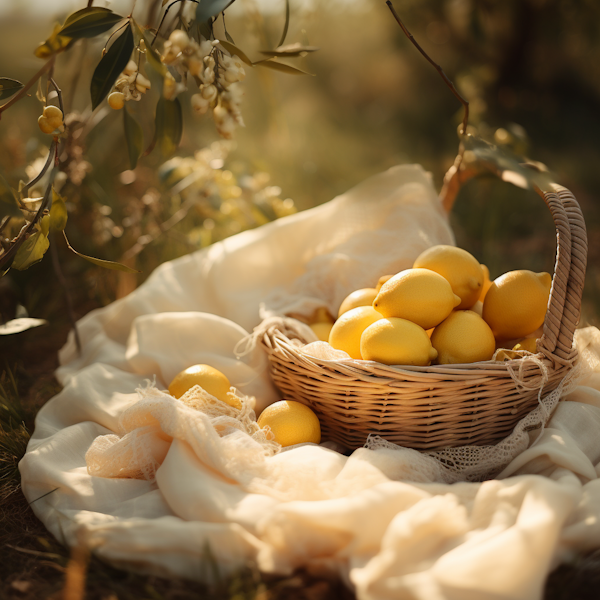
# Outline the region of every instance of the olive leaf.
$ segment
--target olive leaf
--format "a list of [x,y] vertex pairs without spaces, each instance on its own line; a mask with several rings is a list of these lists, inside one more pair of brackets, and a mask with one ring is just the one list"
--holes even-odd
[[552,176],[541,163],[534,164],[523,158],[518,157],[506,149],[495,145],[473,135],[468,135],[462,138],[461,146],[462,156],[462,164],[461,168],[467,170],[472,169],[479,172],[492,172],[502,180],[524,189],[540,188],[542,190],[551,190],[550,185],[554,182]]
[[174,153],[180,142],[183,129],[182,107],[178,99],[171,100],[167,100],[161,97],[157,104],[155,121],[156,135],[157,142],[163,156],[167,157]]
[[281,72],[294,75],[310,75],[314,76],[314,74],[304,71],[300,69],[284,63],[279,63],[272,59],[269,59],[261,61],[255,62],[254,65],[264,67]]
[[37,58],[46,59],[50,57],[54,54],[68,47],[72,41],[71,38],[59,35],[63,27],[60,23],[56,23],[54,26],[53,32],[47,40],[39,44],[34,53]]
[[0,335],[10,335],[22,332],[26,330],[44,325],[45,325],[49,322],[44,319],[27,318],[24,317],[20,318],[16,318],[8,321],[0,326]]
[[21,245],[16,254],[11,267],[18,270],[25,270],[34,264],[42,260],[43,256],[49,247],[49,241],[47,235],[43,231],[38,231],[32,235]]
[[304,55],[306,53],[314,52],[319,50],[319,48],[315,46],[307,46],[299,43],[295,43],[284,46],[281,45],[274,50],[261,51],[261,53],[272,57],[280,56],[281,57],[296,57]]
[[253,63],[247,56],[244,52],[232,43],[220,40],[220,45],[225,49],[232,55],[237,55],[243,62],[249,66],[253,66]]
[[167,69],[166,65],[162,63],[160,56],[152,46],[152,40],[148,39],[147,31],[141,28],[136,22],[132,20],[137,33],[144,40],[145,48],[145,54],[148,62],[155,71],[163,77],[166,73]]
[[63,36],[69,37],[74,39],[87,38],[91,38],[101,34],[113,28],[117,23],[121,22],[124,18],[108,9],[97,7],[88,7],[80,10],[70,15],[59,33]]
[[196,22],[204,22],[220,13],[236,0],[201,0],[197,6],[196,11]]
[[92,79],[90,88],[92,101],[92,109],[94,110],[105,98],[112,88],[118,77],[125,68],[129,61],[134,48],[134,40],[131,26],[128,24],[124,31],[117,38],[100,61],[95,70]]
[[130,169],[135,169],[138,160],[143,150],[143,133],[140,125],[129,113],[126,107],[123,108],[124,122],[124,130],[127,146],[130,164]]
[[208,19],[208,20],[197,23],[197,28],[200,35],[202,35],[205,39],[209,40],[213,34],[212,29],[212,19]]
[[65,231],[63,229],[63,234],[68,248],[74,253],[84,259],[97,266],[111,270],[115,270],[122,271],[128,273],[139,273],[139,271],[127,266],[117,262],[100,259],[88,256],[81,253],[74,249],[70,244],[67,238]]
[[17,80],[2,77],[0,80],[0,100],[7,98],[13,95],[25,86]]
[[64,230],[67,222],[68,216],[66,205],[65,198],[59,194],[52,187],[52,202],[50,210],[50,228],[54,230],[60,231]]
[[225,34],[227,41],[231,43],[231,44],[235,44],[235,43],[232,37],[228,32],[229,31],[225,30]]

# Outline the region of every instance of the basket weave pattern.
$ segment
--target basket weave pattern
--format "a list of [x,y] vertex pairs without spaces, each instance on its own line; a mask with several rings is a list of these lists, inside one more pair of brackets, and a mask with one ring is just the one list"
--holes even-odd
[[299,351],[305,342],[293,327],[273,326],[264,333],[262,343],[269,356],[271,376],[285,399],[299,401],[311,407],[319,417],[323,440],[332,440],[352,449],[364,446],[368,434],[376,434],[396,444],[422,450],[429,450],[467,445],[492,445],[507,436],[519,420],[536,407],[541,387],[544,396],[554,390],[572,367],[577,355],[572,340],[579,320],[587,254],[587,239],[584,219],[577,201],[568,189],[555,185],[551,191],[538,191],[552,213],[557,233],[557,254],[547,313],[535,360],[525,358],[503,362],[491,361],[459,365],[436,365],[425,367],[389,366],[371,361],[335,360],[316,359]]

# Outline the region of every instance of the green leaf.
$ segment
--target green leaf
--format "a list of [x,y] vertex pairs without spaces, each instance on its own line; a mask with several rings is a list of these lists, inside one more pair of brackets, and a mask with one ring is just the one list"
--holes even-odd
[[157,141],[162,154],[166,157],[169,156],[175,152],[180,142],[183,129],[183,121],[181,104],[177,98],[171,101],[161,97],[157,104],[155,124]]
[[272,59],[267,59],[269,60],[259,61],[254,63],[255,66],[259,66],[264,67],[284,73],[295,75],[310,75],[314,76],[314,74],[304,71],[300,69],[284,63],[279,63]]
[[203,22],[217,15],[229,6],[235,0],[201,0],[196,9],[196,22]]
[[60,32],[60,35],[75,39],[86,38],[91,38],[101,34],[109,30],[125,18],[105,8],[90,7],[78,11],[69,17]]
[[129,61],[134,48],[134,41],[132,29],[129,24],[123,32],[114,42],[100,61],[95,70],[92,79],[90,88],[92,101],[92,108],[93,110],[101,103],[111,90],[118,77],[125,68]]
[[0,100],[7,98],[13,95],[25,86],[17,80],[6,78],[0,78]]
[[65,228],[67,221],[68,215],[65,200],[65,198],[59,194],[52,187],[52,202],[50,210],[50,228],[54,230],[61,231]]
[[198,30],[201,36],[208,40],[212,37],[213,32],[212,31],[212,19],[208,19],[208,20],[197,23]]
[[138,160],[143,150],[143,134],[142,129],[138,122],[130,115],[126,107],[123,107],[124,121],[124,129],[127,145],[131,170],[135,169]]
[[301,56],[306,53],[314,52],[319,50],[319,48],[314,46],[309,46],[303,45],[299,43],[295,43],[284,46],[280,46],[274,50],[261,51],[261,53],[272,57],[280,56],[281,57],[296,57]]
[[290,14],[290,5],[289,0],[285,0],[286,4],[285,21],[282,36],[278,45],[278,46],[282,46],[286,38],[289,26]]
[[464,171],[469,171],[473,173],[492,172],[501,179],[523,189],[533,189],[537,187],[543,190],[551,190],[550,184],[555,180],[543,165],[529,163],[526,159],[518,157],[502,147],[491,144],[480,138],[472,135],[462,136],[461,147],[463,157],[460,169]]
[[0,335],[10,335],[22,332],[26,330],[44,325],[45,325],[49,322],[43,319],[27,318],[17,318],[0,325]]
[[59,35],[59,33],[63,27],[57,22],[54,26],[53,32],[47,40],[39,44],[34,53],[35,56],[42,59],[46,59],[59,52],[67,48],[72,41],[70,38]]
[[43,256],[49,247],[49,241],[47,235],[39,231],[29,237],[21,246],[17,252],[11,267],[18,270],[25,270],[34,264],[42,260]]
[[2,175],[0,175],[0,219],[2,219],[6,216],[17,217],[22,217],[22,214],[19,208],[12,190]]
[[144,30],[134,21],[133,22],[139,36],[143,39],[146,48],[145,52],[147,60],[151,67],[159,74],[160,74],[163,78],[167,71],[166,65],[162,63],[160,57],[156,51],[152,46],[152,40],[150,40],[147,34],[148,32]]
[[122,271],[128,273],[140,273],[140,271],[134,269],[117,262],[110,261],[96,258],[85,255],[75,250],[69,243],[65,233],[63,230],[63,234],[68,247],[75,254],[97,266],[111,270],[115,270]]
[[220,40],[220,45],[232,55],[237,55],[243,62],[249,66],[253,66],[253,63],[242,50],[237,47],[232,43]]

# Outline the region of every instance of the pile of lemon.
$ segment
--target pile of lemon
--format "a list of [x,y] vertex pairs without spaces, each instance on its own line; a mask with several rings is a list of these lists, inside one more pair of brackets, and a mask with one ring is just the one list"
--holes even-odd
[[[321,437],[320,423],[315,413],[308,407],[298,402],[282,400],[272,404],[263,410],[256,422],[261,429],[269,428],[269,437],[284,447],[290,446],[302,443],[320,443]],[[238,410],[242,408],[240,400],[234,392],[229,379],[221,371],[209,365],[203,364],[195,364],[177,374],[171,382],[168,388],[169,394],[178,400],[196,385],[202,388],[218,400]]]
[[414,263],[413,268],[380,278],[376,287],[357,290],[348,296],[340,306],[337,321],[321,310],[311,327],[320,340],[328,342],[333,348],[347,352],[351,358],[376,361],[388,365],[399,365],[462,364],[490,360],[498,347],[507,347],[535,352],[536,340],[530,336],[542,326],[545,318],[552,280],[550,274],[521,270],[508,272],[491,282],[488,269],[465,250],[453,246],[437,245],[423,252]]
[[[317,310],[310,326],[318,337],[336,349],[345,351],[354,359],[372,360],[389,365],[459,364],[491,360],[497,347],[511,347],[516,340],[513,350],[536,351],[536,339],[530,336],[544,323],[552,280],[548,273],[535,273],[524,270],[507,272],[491,283],[488,269],[463,249],[443,245],[430,248],[418,257],[413,267],[396,274],[381,277],[375,287],[355,291],[344,300],[335,321],[325,308]],[[321,443],[321,430],[318,418],[310,408],[298,402],[282,400],[268,406],[260,415],[256,424],[283,447],[304,443]],[[177,374],[169,386],[169,393],[178,399],[198,384],[217,399],[238,410],[242,408],[240,400],[224,373],[208,365],[194,365]]]

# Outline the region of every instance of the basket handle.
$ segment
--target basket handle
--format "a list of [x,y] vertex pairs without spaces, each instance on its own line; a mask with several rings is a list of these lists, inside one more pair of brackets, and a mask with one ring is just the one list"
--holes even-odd
[[587,262],[587,236],[585,223],[581,209],[574,196],[567,188],[553,183],[550,190],[535,190],[542,196],[552,213],[557,233],[557,257],[548,308],[543,328],[544,333],[540,341],[540,350],[545,350],[558,362],[562,364],[572,362],[576,355],[573,345],[574,333],[580,320],[582,296]]

